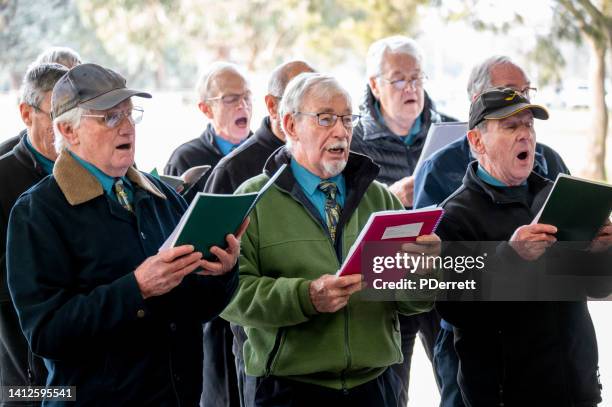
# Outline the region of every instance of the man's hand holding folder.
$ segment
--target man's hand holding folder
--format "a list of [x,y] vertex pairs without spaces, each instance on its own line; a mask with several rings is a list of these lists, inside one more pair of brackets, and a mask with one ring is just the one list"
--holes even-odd
[[240,240],[248,226],[250,220],[248,216],[243,222],[235,235],[229,233],[226,237],[227,248],[223,249],[217,246],[211,247],[210,252],[217,257],[215,261],[209,261],[202,258],[203,254],[195,249],[194,245],[183,245],[161,249],[157,254],[146,259],[134,272],[135,278],[144,299],[165,294],[180,284],[185,276],[200,268],[202,268],[194,274],[214,276],[222,275],[232,270],[236,264],[240,253]]
[[247,228],[250,222],[250,218],[248,216],[243,222],[236,234],[229,234],[226,236],[226,240],[228,247],[225,249],[213,245],[210,249],[211,254],[216,257],[217,261],[202,260],[201,263],[202,271],[199,271],[195,274],[218,276],[232,270],[237,262],[240,252],[240,240]]
[[361,274],[357,274],[339,277],[334,275],[325,274],[310,283],[309,292],[311,301],[316,310],[321,313],[332,313],[341,309],[346,306],[352,294],[361,290],[364,286],[363,278]]
[[[410,255],[427,257],[432,256],[439,256],[441,252],[441,239],[434,233],[418,236],[415,242],[406,243],[401,246],[402,251]],[[413,271],[416,275],[425,275],[435,270],[433,270],[424,265]]]

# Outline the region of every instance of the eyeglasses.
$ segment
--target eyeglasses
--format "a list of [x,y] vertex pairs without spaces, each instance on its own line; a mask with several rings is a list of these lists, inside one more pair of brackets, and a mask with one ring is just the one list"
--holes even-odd
[[246,104],[250,106],[252,103],[252,99],[251,101],[252,96],[251,92],[247,92],[240,94],[231,94],[214,97],[205,99],[208,101],[221,100],[225,106],[229,106],[238,105],[241,100],[244,100]]
[[134,107],[128,110],[120,110],[112,111],[108,112],[103,115],[83,114],[82,117],[87,117],[102,118],[105,125],[109,128],[115,128],[121,123],[123,119],[127,117],[130,122],[134,125],[139,123],[142,121],[144,110],[139,107]]
[[348,129],[352,129],[358,123],[361,116],[353,114],[343,115],[338,115],[331,113],[316,113],[295,111],[294,114],[298,114],[310,116],[317,118],[317,122],[320,126],[325,127],[333,127],[336,123],[339,118],[343,126]]
[[410,86],[412,90],[416,90],[422,88],[424,84],[427,80],[427,75],[421,75],[411,79],[403,79],[393,80],[378,76],[383,80],[393,86],[396,90],[401,91],[405,89],[407,85],[411,85]]
[[34,105],[31,105],[35,110],[46,115],[50,118],[51,118],[51,113],[44,110],[38,106]]
[[526,87],[518,91],[518,93],[519,93],[524,97],[529,100],[530,100],[535,97],[535,96],[537,93],[537,88],[533,87]]

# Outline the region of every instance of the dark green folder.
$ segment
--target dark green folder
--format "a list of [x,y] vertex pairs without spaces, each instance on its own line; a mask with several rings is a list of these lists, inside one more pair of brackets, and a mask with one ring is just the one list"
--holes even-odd
[[536,223],[555,225],[558,229],[556,236],[558,241],[565,241],[588,242],[593,239],[612,211],[612,185],[583,179],[563,174],[559,174],[551,191],[539,215],[536,219]]
[[226,235],[236,233],[242,223],[254,208],[257,203],[286,167],[284,164],[257,193],[231,195],[200,193],[196,195],[180,222],[161,248],[165,248],[189,244],[194,245],[196,251],[200,251],[207,260],[214,257],[209,250],[211,246],[227,247],[225,239]]

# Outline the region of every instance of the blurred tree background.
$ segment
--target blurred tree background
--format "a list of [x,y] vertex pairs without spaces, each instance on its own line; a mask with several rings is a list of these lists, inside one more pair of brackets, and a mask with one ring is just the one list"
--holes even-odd
[[10,86],[16,87],[28,64],[40,52],[49,46],[60,44],[73,47],[88,59],[113,66],[130,76],[138,72],[138,81],[160,88],[190,87],[201,60],[231,60],[244,66],[251,71],[270,69],[298,49],[306,56],[324,63],[330,56],[348,58],[363,54],[372,41],[387,35],[400,33],[408,35],[415,35],[417,24],[417,8],[431,4],[425,0],[255,0],[251,1],[233,0],[185,0],[181,1],[161,0],[0,0],[0,67],[8,71],[10,76]]
[[[606,179],[605,159],[606,155],[606,143],[608,132],[608,107],[605,99],[606,93],[605,84],[610,75],[606,71],[607,59],[612,63],[612,0],[551,0],[552,19],[549,29],[544,33],[538,35],[535,47],[528,52],[528,57],[541,68],[538,83],[543,86],[551,83],[562,86],[562,73],[567,62],[560,49],[561,44],[567,41],[579,46],[585,43],[589,46],[593,63],[590,81],[592,90],[593,127],[588,149],[591,158],[583,172],[586,177],[597,179]],[[459,12],[447,14],[449,19],[467,19],[476,29],[492,31],[506,36],[516,27],[524,24],[525,16],[518,13],[506,16],[506,21],[496,24],[485,20],[475,11],[480,0],[465,0],[463,9]]]
[[[497,1],[481,0],[179,0],[0,0],[0,91],[18,89],[20,80],[28,65],[39,52],[52,45],[65,45],[75,49],[87,60],[113,67],[126,75],[134,86],[168,90],[192,88],[199,70],[212,60],[229,60],[244,66],[251,72],[267,72],[282,61],[291,58],[306,58],[321,70],[331,70],[341,65],[363,73],[365,51],[372,41],[388,35],[403,34],[418,38],[432,28],[432,22],[422,18],[427,10],[435,9],[446,23],[460,21],[503,38],[525,25],[531,11],[503,13]],[[587,176],[604,180],[608,121],[605,86],[610,77],[609,65],[612,61],[612,0],[546,0],[551,14],[550,21],[535,34],[536,40],[522,51],[527,69],[537,74],[538,86],[549,84],[560,89],[567,62],[563,47],[567,44],[591,50],[592,69],[589,78],[593,124],[589,134],[589,155]],[[445,45],[442,38],[425,50],[428,57]],[[480,12],[483,3],[498,13],[494,18]],[[443,58],[437,58],[451,69],[456,68]],[[480,44],[466,44],[466,49],[477,48]],[[507,53],[504,48],[495,53]]]

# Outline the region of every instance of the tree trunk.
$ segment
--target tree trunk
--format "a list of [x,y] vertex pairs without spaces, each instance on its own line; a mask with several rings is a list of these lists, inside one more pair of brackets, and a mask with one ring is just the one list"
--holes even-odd
[[593,53],[592,90],[592,100],[593,124],[591,137],[589,137],[587,153],[588,160],[584,168],[583,175],[590,179],[605,180],[606,178],[605,162],[606,152],[606,142],[608,123],[608,113],[605,101],[605,59],[607,47],[607,43],[598,43],[586,36],[591,46]]

